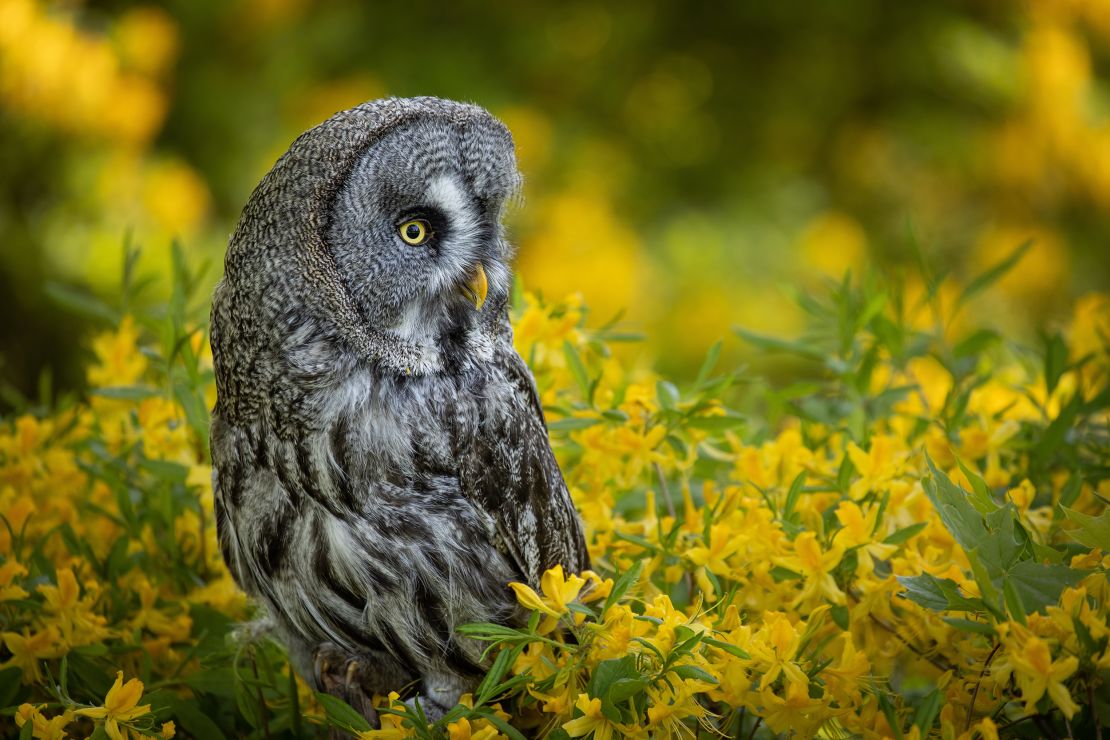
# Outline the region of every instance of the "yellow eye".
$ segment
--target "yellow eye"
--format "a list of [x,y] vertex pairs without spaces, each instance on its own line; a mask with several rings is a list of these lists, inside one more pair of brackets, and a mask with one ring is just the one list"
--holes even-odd
[[421,219],[412,219],[400,225],[399,230],[400,236],[407,244],[416,246],[424,244],[431,236],[430,224],[426,221]]

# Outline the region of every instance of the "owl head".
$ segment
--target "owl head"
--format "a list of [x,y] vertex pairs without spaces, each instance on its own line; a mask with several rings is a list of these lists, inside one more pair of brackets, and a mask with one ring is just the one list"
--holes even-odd
[[508,296],[510,250],[504,238],[501,217],[507,199],[518,189],[519,181],[511,136],[505,126],[483,110],[460,106],[458,111],[468,115],[427,115],[389,129],[360,155],[332,201],[325,240],[345,288],[368,325],[415,343],[444,342],[464,329],[502,313]]
[[504,125],[479,106],[432,98],[376,100],[339,113],[298,137],[251,194],[228,246],[224,275],[213,300],[212,335],[218,385],[244,406],[254,398],[274,397],[273,385],[293,376],[299,384],[324,382],[340,368],[368,362],[409,375],[442,369],[445,356],[466,359],[468,348],[482,345],[481,338],[509,333],[506,305],[510,286],[509,251],[501,222],[504,206],[520,185],[511,136]]

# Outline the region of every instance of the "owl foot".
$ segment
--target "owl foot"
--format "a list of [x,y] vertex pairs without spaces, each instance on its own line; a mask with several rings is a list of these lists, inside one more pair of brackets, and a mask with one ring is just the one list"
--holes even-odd
[[436,722],[457,704],[462,694],[474,689],[474,684],[471,680],[452,674],[433,674],[424,676],[424,693],[405,701],[408,706],[415,708],[415,703],[419,701],[420,707],[429,723]]
[[[363,665],[358,661],[348,657],[334,649],[324,646],[317,650],[314,656],[314,676],[317,686],[327,693],[341,699],[362,715],[373,728],[379,728],[379,718],[372,704],[372,694],[365,689],[362,673]],[[332,731],[333,737],[346,737],[346,735]]]

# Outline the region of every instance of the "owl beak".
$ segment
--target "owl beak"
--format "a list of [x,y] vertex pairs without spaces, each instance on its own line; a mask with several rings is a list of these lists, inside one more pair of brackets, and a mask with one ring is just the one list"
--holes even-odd
[[476,263],[472,273],[468,280],[464,283],[460,285],[459,290],[470,302],[474,304],[475,310],[480,311],[486,299],[488,288],[488,280],[484,269],[481,263]]

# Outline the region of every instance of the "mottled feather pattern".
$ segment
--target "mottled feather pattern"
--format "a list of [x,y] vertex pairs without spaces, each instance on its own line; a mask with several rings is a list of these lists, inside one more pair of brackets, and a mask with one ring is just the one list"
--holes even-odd
[[[379,101],[342,113],[298,138],[253,193],[229,247],[224,278],[213,305],[212,338],[219,396],[211,425],[218,529],[223,555],[239,584],[262,603],[302,676],[319,678],[314,659],[323,647],[371,668],[361,671],[362,689],[383,693],[417,680],[432,710],[445,710],[482,674],[481,645],[454,633],[459,624],[482,621],[512,623],[519,613],[507,584],[515,579],[537,585],[543,571],[559,563],[572,572],[589,567],[581,527],[550,446],[531,374],[513,348],[507,310],[510,251],[500,224],[501,207],[519,186],[510,136],[501,124],[476,106],[427,98]],[[421,251],[395,243],[395,220],[414,207],[435,221],[438,238]],[[481,313],[455,295],[455,287],[480,263],[489,276],[489,298]]]

